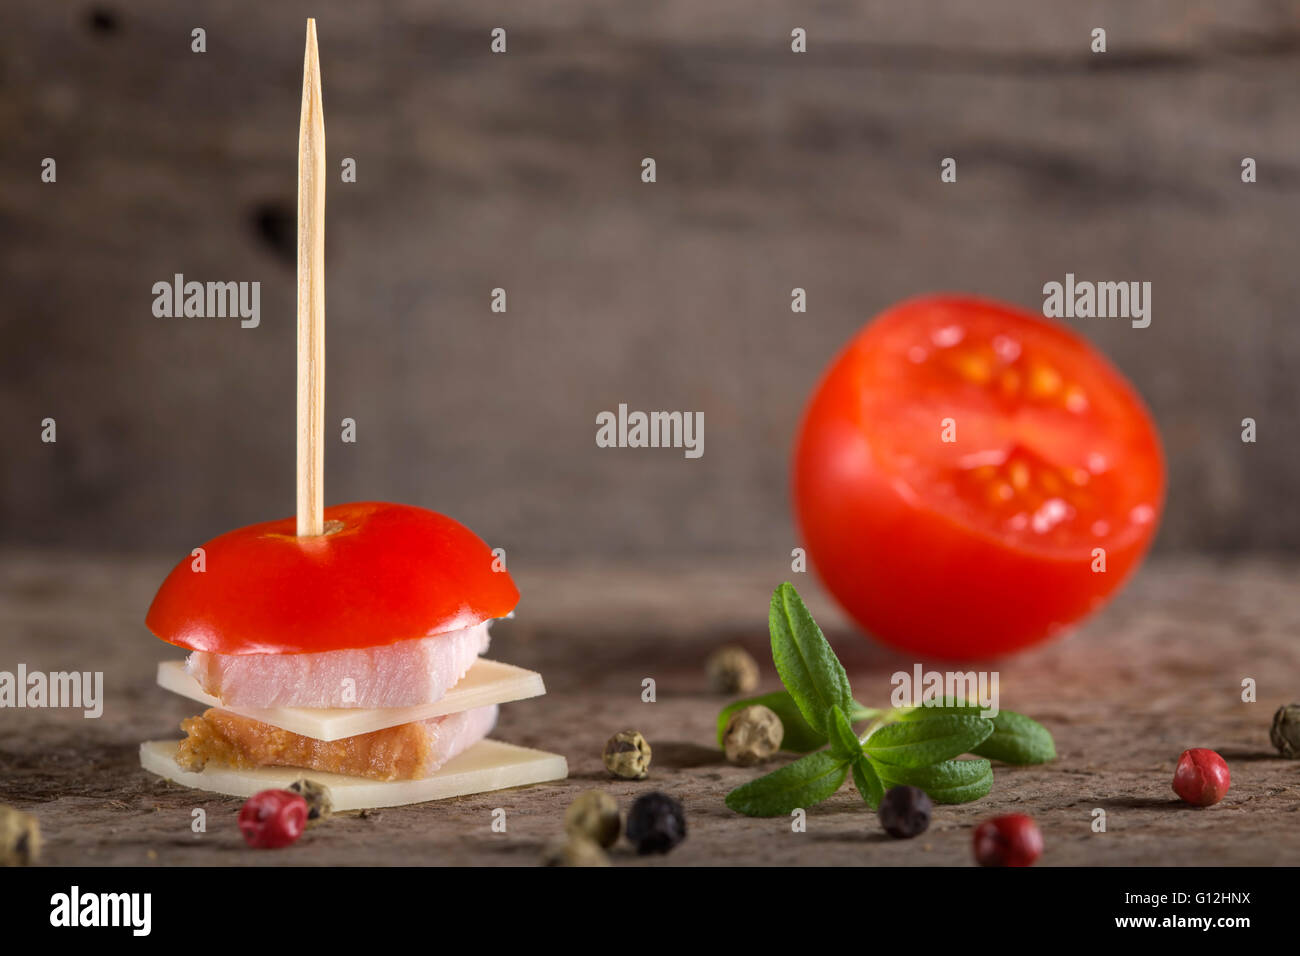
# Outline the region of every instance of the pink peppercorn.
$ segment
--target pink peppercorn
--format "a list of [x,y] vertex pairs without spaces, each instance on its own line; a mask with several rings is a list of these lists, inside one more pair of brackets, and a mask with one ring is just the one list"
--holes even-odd
[[980,824],[974,832],[974,852],[976,860],[981,866],[1023,867],[1032,865],[1043,852],[1043,839],[1039,829],[1031,817],[1023,814],[1010,814],[993,818]]
[[281,848],[292,844],[299,838],[305,828],[308,815],[308,804],[301,795],[285,790],[264,790],[249,798],[241,809],[238,818],[238,825],[247,845],[254,848]]
[[1222,800],[1230,787],[1230,775],[1228,765],[1217,752],[1204,748],[1193,748],[1183,752],[1179,759],[1173,780],[1172,788],[1182,800],[1195,806],[1210,806]]

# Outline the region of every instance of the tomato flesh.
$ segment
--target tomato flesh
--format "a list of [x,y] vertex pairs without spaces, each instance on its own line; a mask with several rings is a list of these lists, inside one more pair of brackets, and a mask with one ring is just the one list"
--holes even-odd
[[865,328],[834,361],[812,397],[797,439],[794,468],[794,504],[808,554],[831,592],[866,631],[899,648],[936,657],[969,658],[1005,653],[1042,640],[1085,615],[1116,589],[1139,561],[1153,536],[1163,503],[1164,463],[1154,424],[1132,387],[1094,348],[1069,330],[1007,305],[971,298],[944,296],[909,301],[888,310]]
[[146,625],[160,639],[186,648],[224,654],[303,653],[373,647],[471,626],[510,613],[520,597],[510,576],[483,541],[458,522],[426,509],[392,503],[360,502],[325,508],[325,535],[297,538],[294,517],[229,531],[203,545],[201,572],[193,555],[183,559],[163,582],[147,614]]

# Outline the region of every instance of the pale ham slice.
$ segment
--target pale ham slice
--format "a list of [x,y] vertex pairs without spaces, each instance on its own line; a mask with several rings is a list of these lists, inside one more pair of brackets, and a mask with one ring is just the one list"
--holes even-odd
[[328,788],[332,806],[337,812],[399,806],[565,779],[568,772],[565,757],[489,739],[483,740],[450,761],[431,776],[418,780],[386,782],[294,768],[266,767],[246,770],[210,764],[199,773],[182,770],[174,761],[178,741],[147,741],[139,747],[142,768],[185,787],[244,798],[266,789],[283,789],[304,776]]
[[265,708],[278,707],[345,708],[365,709],[405,707],[435,702],[456,684],[489,646],[489,620],[469,628],[367,648],[300,654],[254,654],[234,655],[192,651],[185,666],[205,692],[228,706]]
[[159,662],[156,682],[164,689],[211,707],[218,707],[295,733],[325,741],[331,741],[473,708],[537,697],[545,694],[544,682],[537,672],[480,657],[461,680],[436,702],[409,707],[360,710],[349,708],[324,709],[304,708],[249,708],[234,706],[205,693],[194,678],[188,674],[182,661]]
[[407,724],[327,743],[290,732],[212,707],[202,715],[184,720],[180,727],[189,735],[178,746],[176,761],[183,769],[198,772],[211,763],[236,767],[289,766],[383,780],[417,779],[429,776],[443,764],[487,736],[495,724],[498,708],[494,705]]

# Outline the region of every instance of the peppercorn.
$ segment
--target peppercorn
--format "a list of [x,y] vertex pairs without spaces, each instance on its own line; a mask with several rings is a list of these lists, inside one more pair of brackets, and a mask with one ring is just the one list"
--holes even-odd
[[982,823],[975,829],[973,844],[976,861],[982,866],[1021,867],[1032,865],[1043,852],[1043,840],[1041,832],[1031,817],[1023,814],[1010,814],[993,818]]
[[577,833],[571,833],[565,837],[557,839],[548,844],[543,854],[542,864],[546,866],[575,867],[606,867],[611,865],[607,853],[594,841]]
[[612,775],[626,779],[645,779],[648,775],[652,754],[651,747],[642,735],[637,730],[624,730],[616,734],[607,741],[603,753],[603,759],[606,767]]
[[1300,758],[1300,703],[1293,703],[1282,707],[1275,713],[1270,731],[1270,740],[1282,756],[1289,758]]
[[882,798],[878,812],[880,823],[887,834],[895,838],[913,838],[926,831],[929,827],[933,805],[929,796],[922,790],[914,786],[900,785],[888,789]]
[[0,806],[0,866],[24,866],[34,864],[39,857],[41,842],[40,828],[36,817],[8,806]]
[[779,750],[783,739],[784,730],[780,717],[768,707],[761,705],[752,705],[736,711],[730,716],[723,735],[724,752],[728,761],[741,766],[750,766],[768,759]]
[[332,802],[328,788],[314,781],[302,777],[287,788],[290,792],[299,794],[306,800],[308,808],[307,825],[311,826],[329,818],[332,813]]
[[758,685],[760,674],[758,662],[746,651],[738,646],[726,646],[712,653],[706,661],[706,670],[710,684],[714,692],[721,695],[746,694],[751,693]]
[[628,839],[636,846],[638,854],[667,853],[686,838],[686,822],[683,806],[677,799],[658,791],[644,794],[635,801],[628,815],[626,829]]
[[566,831],[592,840],[602,847],[609,848],[617,841],[621,831],[621,821],[617,800],[607,793],[599,790],[588,790],[574,800],[566,811],[565,822]]
[[1230,775],[1228,766],[1221,756],[1212,750],[1204,748],[1193,748],[1183,752],[1178,761],[1172,785],[1174,791],[1187,803],[1201,807],[1213,805],[1223,799],[1230,786]]
[[248,847],[275,849],[292,845],[300,836],[305,828],[308,815],[308,805],[303,796],[289,791],[272,789],[259,792],[248,799],[241,809],[238,818],[238,825]]

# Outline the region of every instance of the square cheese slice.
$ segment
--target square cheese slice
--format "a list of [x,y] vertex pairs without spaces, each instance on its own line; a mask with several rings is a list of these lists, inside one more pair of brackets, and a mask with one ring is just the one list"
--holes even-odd
[[420,780],[381,781],[289,767],[266,767],[239,769],[210,763],[200,772],[185,771],[174,762],[178,741],[149,741],[140,745],[141,767],[183,786],[245,798],[266,789],[283,789],[304,776],[328,788],[334,811],[342,811],[391,807],[559,780],[567,778],[567,761],[563,756],[485,738],[428,777]]
[[304,736],[325,741],[331,741],[492,704],[504,703],[545,695],[545,687],[540,674],[520,667],[480,658],[460,681],[436,702],[397,708],[301,708],[287,707],[265,708],[233,707],[204,692],[195,678],[188,674],[183,661],[165,661],[158,664],[157,682],[162,688],[211,707],[217,707]]

